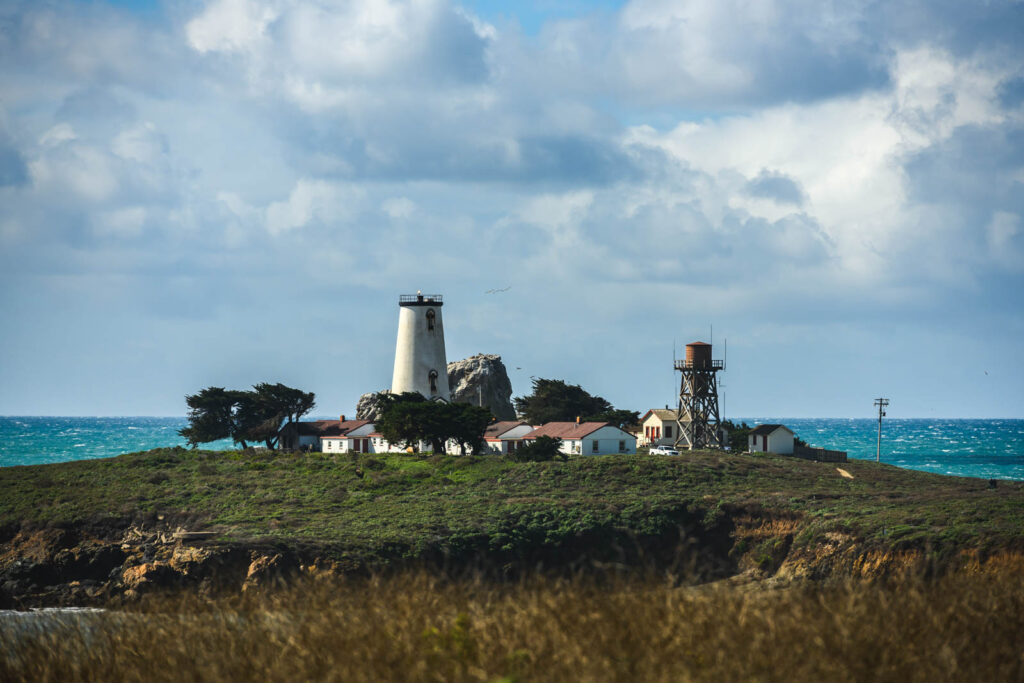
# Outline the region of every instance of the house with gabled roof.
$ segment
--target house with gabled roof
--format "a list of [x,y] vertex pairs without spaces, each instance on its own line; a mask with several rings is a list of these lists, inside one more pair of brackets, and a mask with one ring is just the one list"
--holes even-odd
[[636,453],[636,438],[631,434],[606,422],[550,422],[538,427],[522,438],[523,443],[529,443],[541,436],[548,436],[561,440],[561,452],[571,455],[594,455],[628,453]]
[[678,436],[677,411],[666,408],[664,409],[650,409],[640,419],[642,434],[638,440],[638,445],[645,446],[654,446],[658,445],[673,446]]
[[281,429],[279,442],[282,449],[291,450],[308,450],[328,452],[346,452],[352,448],[352,440],[368,436],[373,430],[373,424],[367,420],[346,420],[345,415],[341,415],[339,420],[320,420],[288,423]]
[[762,424],[752,429],[748,434],[748,452],[766,452],[790,455],[794,453],[794,432],[781,424]]
[[488,453],[499,454],[506,454],[514,452],[525,436],[533,431],[534,427],[522,421],[500,421],[489,424],[485,431],[484,436],[485,445]]

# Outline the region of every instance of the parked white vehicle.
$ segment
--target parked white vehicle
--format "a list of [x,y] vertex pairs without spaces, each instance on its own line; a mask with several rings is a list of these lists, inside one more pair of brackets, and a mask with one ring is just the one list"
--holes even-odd
[[649,452],[650,454],[659,455],[665,455],[678,456],[680,452],[674,448],[667,446],[656,446],[651,448]]

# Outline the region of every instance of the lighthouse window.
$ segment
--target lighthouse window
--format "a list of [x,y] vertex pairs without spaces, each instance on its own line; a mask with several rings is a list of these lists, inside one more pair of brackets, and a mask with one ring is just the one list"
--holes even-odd
[[437,394],[437,380],[438,374],[436,370],[431,370],[429,374],[430,390],[432,394]]
[[433,331],[435,328],[435,313],[433,309],[428,309],[426,315],[427,327],[428,331]]

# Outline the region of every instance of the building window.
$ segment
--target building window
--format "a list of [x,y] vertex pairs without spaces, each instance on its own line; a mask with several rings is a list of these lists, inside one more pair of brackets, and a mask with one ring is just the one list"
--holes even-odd
[[665,425],[664,429],[665,437],[666,438],[671,438],[672,436],[672,429],[671,425]]
[[435,319],[436,315],[434,309],[428,309],[426,315],[427,327],[428,331],[434,331],[435,327]]
[[434,394],[438,393],[437,386],[437,382],[438,374],[436,370],[431,370],[429,374],[430,392]]
[[620,440],[619,443],[619,452],[623,454],[626,450],[626,443],[624,440]]
[[656,439],[660,439],[661,437],[661,427],[657,426],[653,428],[655,432],[654,438]]
[[592,443],[592,452],[594,453],[598,453],[599,451],[599,440],[595,439]]

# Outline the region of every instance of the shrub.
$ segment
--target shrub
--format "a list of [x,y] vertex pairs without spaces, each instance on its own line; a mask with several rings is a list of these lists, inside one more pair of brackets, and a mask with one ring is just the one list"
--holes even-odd
[[568,459],[566,455],[560,451],[561,440],[550,436],[541,436],[529,443],[522,443],[509,457],[516,462],[537,462]]

